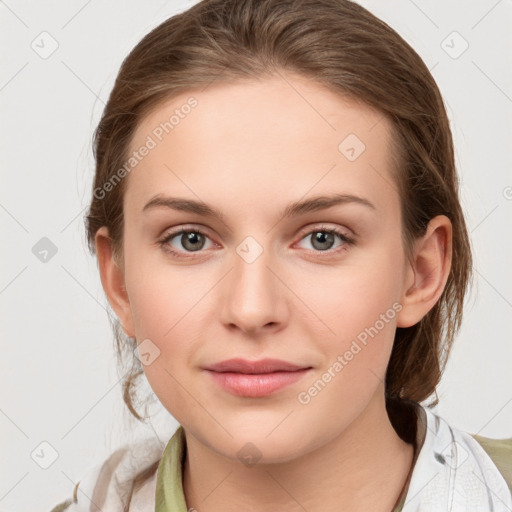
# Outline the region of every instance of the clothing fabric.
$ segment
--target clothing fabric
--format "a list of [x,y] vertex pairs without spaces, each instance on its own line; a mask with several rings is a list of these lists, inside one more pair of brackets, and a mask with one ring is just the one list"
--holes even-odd
[[[452,427],[442,418],[423,406],[415,404],[417,422],[414,459],[411,473],[392,512],[512,512],[512,439],[496,440],[466,433]],[[165,446],[154,438],[148,438],[116,451],[101,465],[86,473],[83,479],[76,484],[72,498],[54,507],[50,512],[123,512],[134,476],[146,468],[157,467],[142,487],[133,491],[129,512],[187,512],[182,480],[183,464],[186,453],[186,443],[184,429],[181,425]]]
[[[505,467],[500,471],[489,455],[473,436],[449,426],[446,421],[428,409],[421,407],[419,421],[423,426],[425,434],[421,449],[417,455],[405,497],[395,512],[425,512],[430,511],[471,512],[512,512],[512,480],[509,475],[512,464],[512,438],[501,443],[508,451],[508,458],[500,455],[500,467],[505,461]],[[508,483],[505,479],[506,474],[509,478]]]

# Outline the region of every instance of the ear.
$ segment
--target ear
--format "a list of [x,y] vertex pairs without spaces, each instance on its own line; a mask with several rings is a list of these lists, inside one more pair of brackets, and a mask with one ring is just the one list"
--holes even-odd
[[423,236],[415,241],[413,249],[412,261],[408,260],[405,274],[403,294],[401,302],[402,308],[397,316],[397,327],[409,327],[416,324],[427,314],[440,298],[446,284],[450,272],[452,253],[452,227],[451,222],[445,215],[440,215],[431,219]]
[[115,260],[113,255],[111,243],[107,227],[103,226],[96,232],[95,239],[95,244],[96,252],[100,274],[101,282],[110,304],[120,321],[125,334],[130,337],[135,337],[133,326],[133,322],[128,295],[125,286],[124,271]]

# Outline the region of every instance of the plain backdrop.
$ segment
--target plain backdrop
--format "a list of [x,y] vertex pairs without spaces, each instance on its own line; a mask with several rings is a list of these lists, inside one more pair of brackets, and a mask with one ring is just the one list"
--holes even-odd
[[[168,17],[196,2],[172,1],[62,1],[33,2],[10,0],[0,2],[0,37],[3,50],[0,80],[1,164],[0,214],[2,243],[0,285],[2,355],[1,360],[0,411],[1,444],[0,511],[47,510],[72,494],[74,485],[87,469],[103,461],[115,448],[140,436],[158,436],[165,443],[178,425],[163,408],[156,407],[153,425],[137,426],[124,408],[114,357],[112,337],[96,262],[86,249],[83,217],[90,198],[93,169],[91,137],[124,56],[147,32]],[[508,1],[360,0],[362,4],[397,30],[418,52],[432,72],[445,99],[455,141],[456,159],[462,182],[461,195],[475,252],[475,291],[468,302],[464,323],[439,389],[440,404],[435,410],[457,428],[489,437],[512,437],[512,288],[511,275],[512,149],[512,3]],[[36,255],[43,245],[49,251],[46,263]]]

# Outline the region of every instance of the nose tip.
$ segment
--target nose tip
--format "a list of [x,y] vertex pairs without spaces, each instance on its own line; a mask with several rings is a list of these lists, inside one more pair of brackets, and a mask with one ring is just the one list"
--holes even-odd
[[267,334],[274,329],[278,327],[279,323],[275,321],[270,321],[265,323],[265,321],[258,321],[258,319],[254,317],[249,318],[249,314],[244,317],[239,316],[235,319],[229,323],[230,328],[239,330],[249,335],[253,335],[258,333],[259,331],[263,331]]

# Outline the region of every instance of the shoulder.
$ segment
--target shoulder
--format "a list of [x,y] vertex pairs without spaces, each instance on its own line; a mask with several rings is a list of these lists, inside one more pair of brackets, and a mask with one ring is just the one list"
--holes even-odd
[[[82,477],[75,485],[72,495],[55,506],[50,512],[88,512],[92,502],[99,510],[122,511],[127,503],[133,487],[133,494],[130,509],[137,506],[136,510],[152,510],[151,501],[154,500],[156,485],[156,468],[163,452],[164,446],[160,441],[154,438],[143,438],[134,443],[124,445],[115,451],[103,462],[94,466],[83,473]],[[140,487],[134,486],[134,479],[144,471],[147,477]]]
[[510,490],[512,491],[512,438],[502,439],[494,439],[481,436],[474,434],[470,434],[479,444],[489,456],[504,478]]
[[411,484],[406,498],[428,505],[425,510],[446,510],[446,504],[454,499],[467,509],[484,511],[493,510],[512,510],[512,498],[510,472],[512,460],[510,455],[511,439],[495,440],[475,435],[451,425],[430,406],[418,406],[417,439],[417,458],[411,478]]

